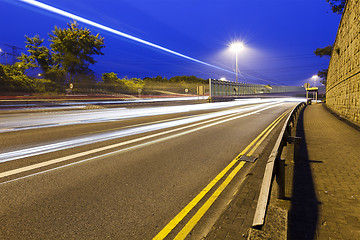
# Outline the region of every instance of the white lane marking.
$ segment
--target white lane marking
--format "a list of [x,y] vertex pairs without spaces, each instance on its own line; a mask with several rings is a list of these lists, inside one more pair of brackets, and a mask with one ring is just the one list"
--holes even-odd
[[[193,127],[197,125],[206,124],[203,122],[183,127],[156,134],[149,136],[144,137],[140,140],[136,139],[121,143],[115,144],[100,148],[76,154],[71,155],[66,157],[59,158],[36,164],[0,173],[0,178],[1,178],[28,171],[58,163],[76,158],[109,149],[113,148],[138,141],[157,136],[166,134],[172,132],[182,130],[186,128]],[[133,146],[108,153],[103,154],[90,158],[86,159],[62,166],[61,167],[65,167],[71,165],[99,158],[108,156],[122,152],[127,151],[167,140],[181,136],[213,126],[230,121],[247,116],[278,106],[284,103],[279,103],[271,106],[238,116],[233,117],[218,121],[219,119],[228,117],[229,116],[222,117],[218,119],[208,121],[205,123],[214,122],[204,126],[202,126],[169,136]],[[54,170],[60,168],[59,167],[45,171]],[[25,178],[22,177],[18,179]]]

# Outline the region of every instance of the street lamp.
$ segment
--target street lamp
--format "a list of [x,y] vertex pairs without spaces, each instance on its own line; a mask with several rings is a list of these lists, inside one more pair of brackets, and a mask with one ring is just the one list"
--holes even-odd
[[[318,75],[313,75],[312,78],[314,81],[314,88],[316,88],[316,80],[319,78]],[[313,97],[317,102],[317,95],[318,93],[316,89],[314,89],[313,93]],[[316,98],[315,96],[316,93]]]
[[316,87],[316,80],[319,78],[318,75],[313,75],[312,78],[314,81],[314,87]]
[[235,57],[236,73],[236,84],[238,81],[238,52],[244,49],[245,47],[245,45],[241,42],[237,42],[239,41],[235,42],[234,42],[230,44],[230,48],[234,53],[235,51]]

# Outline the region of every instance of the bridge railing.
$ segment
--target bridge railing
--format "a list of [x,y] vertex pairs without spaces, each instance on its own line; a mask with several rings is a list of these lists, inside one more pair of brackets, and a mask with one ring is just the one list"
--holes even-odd
[[237,96],[250,94],[254,94],[262,92],[266,89],[264,85],[252,84],[241,83],[237,83],[229,81],[219,80],[213,79],[209,79],[210,96],[212,97],[231,96]]
[[264,174],[259,196],[255,213],[252,226],[255,228],[260,227],[264,224],[266,211],[270,194],[271,187],[275,176],[276,176],[276,181],[278,188],[278,198],[283,199],[285,196],[285,159],[281,159],[283,147],[290,143],[294,142],[294,159],[297,155],[297,151],[300,143],[301,138],[291,136],[291,127],[294,127],[295,120],[298,115],[300,111],[306,104],[302,102],[292,109],[292,110],[285,122],[278,138],[271,153],[267,162]]
[[293,86],[276,86],[256,84],[240,83],[233,82],[224,80],[209,79],[209,93],[211,99],[218,98],[228,98],[245,95],[272,93],[294,92],[305,91],[303,87]]

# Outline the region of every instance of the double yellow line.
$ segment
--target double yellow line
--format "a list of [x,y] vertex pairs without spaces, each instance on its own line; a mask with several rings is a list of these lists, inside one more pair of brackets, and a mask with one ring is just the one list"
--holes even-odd
[[[241,156],[247,153],[246,156],[251,156],[258,147],[266,138],[270,133],[289,111],[286,111],[275,120],[261,133],[233,160],[201,191],[198,195],[167,224],[152,240],[161,240],[165,238],[184,218],[203,198],[207,194],[227,173],[235,164],[239,162]],[[201,207],[176,236],[174,239],[178,240],[183,239],[187,236],[197,223],[203,216],[214,202],[217,198],[245,164],[242,160],[231,172],[205,203]],[[251,146],[253,148],[250,150]]]

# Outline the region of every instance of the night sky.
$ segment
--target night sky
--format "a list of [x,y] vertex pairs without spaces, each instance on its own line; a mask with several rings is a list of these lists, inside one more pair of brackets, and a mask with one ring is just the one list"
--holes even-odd
[[[246,44],[246,49],[239,53],[239,69],[241,73],[239,81],[249,83],[287,85],[302,85],[320,70],[328,68],[329,58],[314,56],[314,50],[334,43],[341,16],[332,13],[329,4],[324,0],[156,0],[41,0],[41,2],[100,24],[209,64],[220,68],[211,67],[143,44],[78,21],[79,25],[90,29],[94,34],[98,33],[105,38],[104,56],[96,56],[97,63],[90,68],[100,77],[102,72],[115,72],[120,77],[153,77],[158,76],[169,77],[181,75],[193,75],[203,78],[224,78],[235,82],[235,74],[229,73],[235,69],[235,54],[229,50],[229,44],[233,41],[240,40]],[[64,28],[71,19],[25,3],[20,0],[0,0],[1,20],[0,48],[10,53],[12,49],[5,44],[23,48],[17,52],[25,52],[25,35],[32,37],[38,34],[41,38],[45,38],[48,47],[48,35],[56,26]],[[6,63],[4,54],[0,59],[0,63]],[[7,62],[12,61],[9,55]]]

